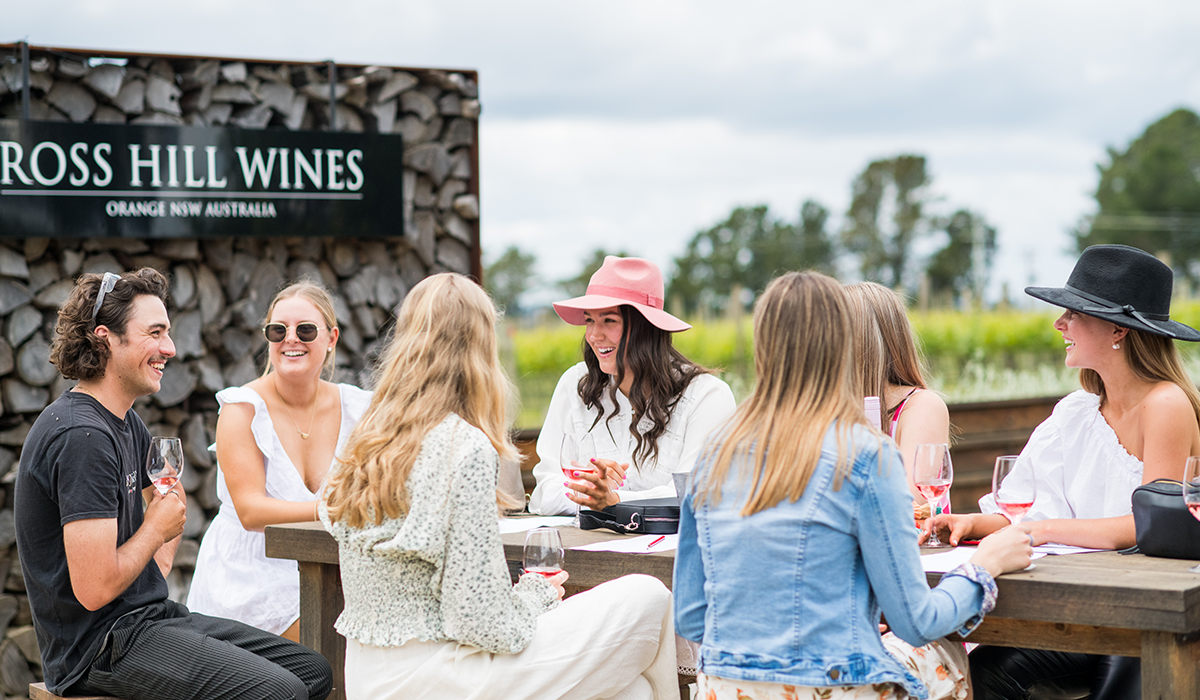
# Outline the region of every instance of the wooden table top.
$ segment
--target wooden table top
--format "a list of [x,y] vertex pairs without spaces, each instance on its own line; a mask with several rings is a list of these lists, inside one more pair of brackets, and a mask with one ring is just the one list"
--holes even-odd
[[[1196,562],[1105,552],[1041,557],[1033,570],[1004,575],[998,579],[999,605],[988,617],[1187,634],[1200,633],[1200,576],[1186,570]],[[565,526],[560,530],[566,553],[564,568],[571,574],[571,585],[589,587],[631,572],[654,576],[670,587],[675,553],[631,554],[572,550],[575,546],[621,537],[608,531],[583,531]],[[267,527],[266,556],[327,564],[338,564],[337,544],[318,522]],[[502,535],[507,561],[521,561],[525,532]],[[936,584],[941,574],[928,574],[930,585]]]

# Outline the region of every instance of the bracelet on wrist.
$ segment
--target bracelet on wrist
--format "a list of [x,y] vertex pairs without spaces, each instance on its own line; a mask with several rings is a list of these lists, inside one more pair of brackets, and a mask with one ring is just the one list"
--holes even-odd
[[980,612],[981,616],[990,613],[995,607],[998,595],[998,590],[994,579],[985,568],[972,562],[966,562],[948,572],[943,576],[959,576],[967,579],[979,585],[983,590],[984,594]]

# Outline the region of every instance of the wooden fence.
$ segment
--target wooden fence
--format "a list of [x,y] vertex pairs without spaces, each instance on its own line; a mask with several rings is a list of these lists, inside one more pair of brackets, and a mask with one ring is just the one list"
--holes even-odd
[[[1020,453],[1034,428],[1048,417],[1060,396],[957,404],[949,405],[953,444],[952,452],[955,470],[954,484],[951,490],[952,512],[978,512],[977,500],[990,491],[993,466],[996,456]],[[539,460],[535,450],[539,428],[516,431],[514,439],[524,458],[522,468],[525,490],[530,493],[534,486],[532,470]]]

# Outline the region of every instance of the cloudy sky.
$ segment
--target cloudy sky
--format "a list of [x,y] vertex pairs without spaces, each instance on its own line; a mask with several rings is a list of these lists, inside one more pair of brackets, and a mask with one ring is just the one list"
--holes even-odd
[[795,219],[802,200],[814,197],[834,212],[835,227],[848,204],[851,179],[872,159],[903,153],[926,154],[941,209],[965,206],[981,212],[1000,232],[995,277],[1015,290],[1029,283],[1062,284],[1072,264],[1067,231],[1093,207],[1091,194],[1107,146],[1123,148],[1151,122],[1178,106],[1200,109],[1200,2],[937,1],[809,3],[805,2],[644,0],[595,2],[511,0],[325,0],[208,0],[184,4],[145,0],[39,0],[6,3],[0,40],[75,47],[473,69],[480,71],[483,238],[485,253],[494,256],[511,243],[537,254],[542,279],[572,277],[591,248],[624,248],[668,267],[694,233],[720,220],[736,205],[767,203],[778,216]]

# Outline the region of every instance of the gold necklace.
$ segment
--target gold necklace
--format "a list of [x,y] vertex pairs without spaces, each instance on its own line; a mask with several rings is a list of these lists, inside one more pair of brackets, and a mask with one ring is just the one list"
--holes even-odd
[[310,437],[314,423],[315,417],[315,410],[319,393],[319,383],[315,394],[310,415],[310,423],[308,432],[301,431],[292,414],[288,405],[279,392],[276,379],[272,384],[280,401],[284,406],[287,413],[296,431],[302,439],[306,440]]

